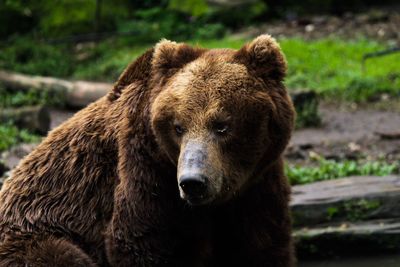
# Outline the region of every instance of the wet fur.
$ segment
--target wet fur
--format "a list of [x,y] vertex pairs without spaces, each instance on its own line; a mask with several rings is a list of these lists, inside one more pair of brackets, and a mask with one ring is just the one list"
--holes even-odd
[[[288,204],[290,192],[283,170],[281,154],[289,139],[293,125],[294,111],[282,82],[286,69],[284,58],[274,40],[268,36],[262,36],[238,50],[207,50],[163,40],[131,64],[123,73],[109,95],[92,104],[56,129],[29,155],[22,161],[4,185],[0,194],[0,266],[286,266],[294,265]],[[204,81],[211,75],[221,91],[218,97],[229,94],[234,88],[226,86],[224,77],[218,77],[218,64],[231,63],[231,74],[244,75],[242,79],[238,79],[237,88],[243,88],[243,83],[256,84],[255,92],[267,102],[268,123],[263,126],[264,135],[258,148],[249,147],[247,151],[230,155],[231,160],[217,159],[220,167],[232,172],[226,162],[246,160],[246,153],[255,153],[258,159],[252,166],[254,180],[238,182],[237,194],[218,204],[193,208],[184,203],[179,197],[176,175],[176,159],[179,152],[176,143],[158,135],[152,119],[170,115],[156,106],[172,100],[167,96],[161,102],[159,97],[172,81],[188,86],[186,78],[179,76],[182,69],[193,63],[193,74],[199,67]],[[245,114],[246,105],[235,96],[229,99],[237,110],[237,114]],[[200,100],[185,100],[194,108],[205,101],[199,93]],[[241,129],[240,136],[245,139],[251,129]],[[183,118],[191,109],[182,109]],[[183,93],[177,97],[182,101],[185,97]],[[161,125],[159,131],[169,125]]]

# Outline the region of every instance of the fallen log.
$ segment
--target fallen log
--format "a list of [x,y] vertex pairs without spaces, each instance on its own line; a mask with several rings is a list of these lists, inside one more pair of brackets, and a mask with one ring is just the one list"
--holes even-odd
[[65,104],[70,107],[81,108],[107,94],[108,91],[112,88],[112,84],[95,82],[79,81],[71,81],[50,77],[32,76],[14,73],[0,70],[0,85],[2,85],[8,89],[24,91],[33,90],[48,90],[65,100]]
[[30,131],[42,134],[46,134],[50,128],[50,115],[48,109],[43,106],[25,106],[27,107],[11,108],[5,108],[0,109],[0,122],[5,123],[11,121],[18,127],[30,130]]
[[[376,255],[380,253],[398,253],[400,242],[400,223],[398,218],[389,218],[387,219],[380,219],[355,222],[332,223],[294,230],[293,234],[295,243],[297,257],[300,259],[308,259],[351,256],[351,257],[363,255]],[[368,265],[371,266],[387,266],[385,265]],[[354,265],[345,265],[349,267]],[[367,265],[359,265],[362,266],[369,266]]]

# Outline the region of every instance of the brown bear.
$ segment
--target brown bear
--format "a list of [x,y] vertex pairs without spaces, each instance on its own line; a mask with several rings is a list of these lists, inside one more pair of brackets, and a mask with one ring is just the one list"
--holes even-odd
[[294,110],[283,83],[287,64],[277,42],[268,35],[262,35],[238,50],[224,49],[204,49],[165,40],[146,52],[126,68],[109,94],[87,107],[56,129],[29,155],[17,167],[2,189],[0,195],[0,266],[266,266],[293,266],[294,260],[291,237],[291,223],[288,207],[290,188],[283,171],[282,154],[293,130]]

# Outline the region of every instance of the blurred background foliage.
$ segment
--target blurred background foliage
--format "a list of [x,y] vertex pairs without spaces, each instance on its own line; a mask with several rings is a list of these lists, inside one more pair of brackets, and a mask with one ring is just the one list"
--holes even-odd
[[[184,39],[200,37],[217,37],[224,33],[225,27],[238,27],[254,21],[267,10],[266,5],[263,1],[242,1],[245,3],[228,6],[211,5],[204,0],[156,0],[140,1],[118,0],[114,1],[94,0],[43,1],[6,0],[0,3],[0,15],[1,21],[0,38],[4,39],[16,34],[23,34],[30,33],[37,37],[47,38],[95,32],[107,32],[111,31],[122,32],[133,31],[138,35],[143,35],[148,39],[143,41],[154,41],[162,37]],[[206,27],[207,31],[201,28]]]
[[[0,4],[0,38],[4,40],[16,34],[23,34],[30,33],[38,37],[47,38],[94,32],[118,31],[116,32],[136,31],[138,35],[151,33],[148,37],[150,41],[158,40],[160,36],[171,38],[186,39],[198,37],[217,37],[224,31],[260,22],[266,21],[266,19],[310,13],[320,13],[326,12],[339,14],[344,12],[353,11],[377,2],[370,0],[306,0],[302,1],[286,0],[281,1],[273,0],[157,0],[145,0],[141,1],[125,0],[56,0],[52,1],[40,0],[33,1],[21,0],[2,0]],[[209,26],[212,30],[209,36],[203,36],[205,30],[201,31],[199,26]],[[379,4],[392,3],[397,3],[393,0],[382,0]]]
[[[127,64],[151,45],[163,38],[188,42],[208,47],[224,47],[239,48],[247,39],[231,39],[231,34],[246,27],[257,27],[279,20],[283,23],[290,23],[304,15],[321,14],[342,15],[347,12],[355,12],[377,2],[370,0],[305,0],[300,2],[292,0],[147,0],[140,1],[126,0],[56,0],[52,1],[2,0],[0,4],[0,68],[30,74],[91,80],[114,81]],[[307,40],[300,38],[283,38],[279,40],[289,62],[289,73],[286,82],[289,88],[306,88],[314,90],[325,95],[358,101],[366,101],[374,98],[376,94],[386,93],[399,96],[400,76],[397,63],[400,57],[396,55],[374,60],[380,68],[368,68],[364,74],[361,70],[360,65],[362,54],[388,48],[387,44],[360,36],[352,39],[330,38],[325,37],[318,40]],[[382,0],[379,4],[397,3],[392,0]]]

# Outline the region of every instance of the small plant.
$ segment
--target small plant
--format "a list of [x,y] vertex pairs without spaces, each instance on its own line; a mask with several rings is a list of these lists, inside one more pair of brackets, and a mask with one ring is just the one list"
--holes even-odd
[[332,220],[336,218],[345,218],[345,219],[353,222],[363,220],[367,218],[370,214],[372,212],[378,209],[381,205],[380,200],[358,199],[350,200],[333,207],[329,207],[327,210],[327,219]]
[[319,114],[319,110],[318,95],[315,91],[298,90],[298,91],[289,92],[291,97],[294,105],[296,109],[297,116],[296,117],[296,128],[311,127],[315,127],[321,125],[321,118]]
[[345,202],[343,206],[345,214],[347,219],[351,221],[358,221],[364,219],[369,215],[367,214],[375,210],[381,206],[380,202],[376,200],[371,200],[361,199],[359,200],[352,201],[348,202]]
[[329,207],[327,210],[327,216],[328,220],[332,220],[339,212],[339,208],[337,207]]
[[296,108],[297,117],[296,118],[296,126],[297,128],[310,127],[315,127],[320,125],[321,123],[321,118],[318,111],[318,101],[314,100],[305,105],[300,109]]
[[349,160],[341,162],[337,162],[332,160],[320,159],[318,161],[318,166],[312,167],[290,166],[286,166],[286,173],[292,185],[299,184],[304,184],[318,181],[334,179],[348,176],[359,175],[375,175],[382,176],[392,174],[399,168],[399,164],[394,163],[390,164],[378,161],[372,162],[360,163],[356,161]]
[[0,87],[0,107],[4,108],[5,107],[16,107],[36,105],[62,106],[65,104],[64,97],[62,94],[57,94],[57,93],[44,90],[32,90],[24,92],[19,91],[15,92],[11,92],[5,89]]
[[19,129],[10,123],[6,123],[8,124],[0,124],[0,151],[3,151],[9,149],[10,147],[15,145],[19,143],[31,143],[38,142],[40,141],[40,137],[36,135],[32,134],[28,131],[23,129]]

